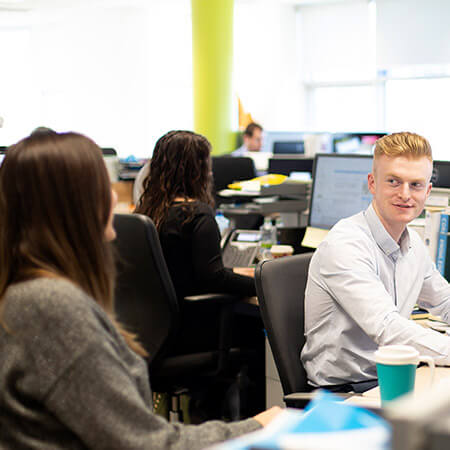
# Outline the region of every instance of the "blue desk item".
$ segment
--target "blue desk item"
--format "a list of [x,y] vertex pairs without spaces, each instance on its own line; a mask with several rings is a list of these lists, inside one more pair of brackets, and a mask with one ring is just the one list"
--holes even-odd
[[286,409],[267,427],[261,430],[230,441],[215,447],[216,450],[245,450],[268,449],[293,449],[312,448],[333,450],[334,449],[344,449],[363,448],[367,450],[386,450],[390,448],[391,429],[386,421],[368,410],[344,402],[338,397],[322,390],[308,405],[304,411],[290,409]]
[[128,156],[121,161],[129,163],[131,163],[129,162],[134,163],[138,162],[138,160],[134,155],[130,155]]

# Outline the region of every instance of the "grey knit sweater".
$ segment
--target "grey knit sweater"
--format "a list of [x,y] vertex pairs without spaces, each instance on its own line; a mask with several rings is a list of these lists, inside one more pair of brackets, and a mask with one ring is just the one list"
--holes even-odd
[[42,278],[13,285],[7,291],[2,319],[9,331],[0,326],[0,449],[118,449],[122,450],[155,449],[199,449],[220,441],[257,429],[261,426],[253,419],[230,424],[214,421],[196,426],[171,424],[152,412],[151,393],[145,361],[130,350],[105,313],[88,295],[68,281]]

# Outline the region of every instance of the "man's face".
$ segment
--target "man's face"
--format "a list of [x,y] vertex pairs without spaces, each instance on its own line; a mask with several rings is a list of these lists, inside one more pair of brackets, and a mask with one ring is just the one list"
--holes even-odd
[[368,175],[368,187],[373,196],[373,204],[376,212],[389,234],[397,241],[408,223],[417,217],[422,211],[426,200],[431,190],[430,180],[432,171],[432,162],[426,157],[411,159],[402,156],[396,157],[390,157],[383,155],[375,159],[373,172]]
[[253,135],[251,136],[244,135],[244,143],[248,150],[251,151],[257,152],[261,150],[263,140],[262,137],[262,132],[260,129],[256,128],[253,131]]

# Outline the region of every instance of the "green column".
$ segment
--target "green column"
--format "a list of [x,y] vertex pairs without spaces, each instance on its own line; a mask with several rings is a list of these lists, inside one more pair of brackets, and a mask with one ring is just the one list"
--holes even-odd
[[212,144],[214,154],[226,153],[234,149],[235,137],[232,131],[232,70],[233,48],[233,12],[234,0],[191,0],[192,10],[193,64],[194,125],[195,131],[206,136]]

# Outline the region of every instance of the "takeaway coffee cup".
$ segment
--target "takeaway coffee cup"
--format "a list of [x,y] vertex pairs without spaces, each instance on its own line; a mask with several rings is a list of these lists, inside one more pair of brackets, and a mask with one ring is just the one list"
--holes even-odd
[[430,385],[434,377],[434,360],[428,356],[422,356],[415,348],[405,345],[389,345],[387,346],[381,346],[375,353],[375,360],[377,369],[382,405],[414,390],[415,378],[417,364],[422,361],[428,364],[430,368]]
[[270,252],[273,258],[277,258],[285,256],[289,256],[292,255],[294,250],[292,246],[288,245],[272,245]]

